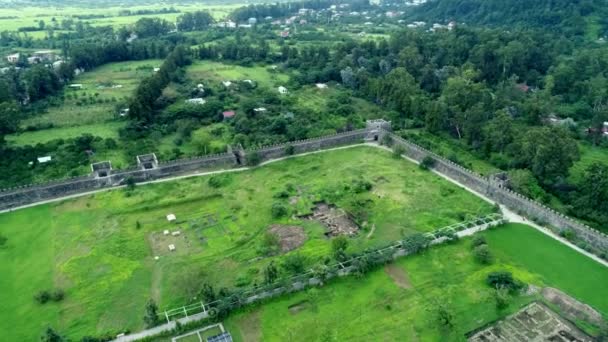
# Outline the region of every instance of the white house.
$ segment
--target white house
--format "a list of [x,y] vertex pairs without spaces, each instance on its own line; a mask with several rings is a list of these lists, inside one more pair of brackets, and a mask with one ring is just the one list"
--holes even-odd
[[20,55],[19,53],[14,53],[16,54],[11,54],[5,57],[9,63],[17,63],[19,59]]
[[282,94],[287,94],[288,90],[283,86],[279,86],[278,89],[279,93]]
[[316,83],[316,87],[319,89],[326,89],[328,87],[327,84],[323,83]]
[[232,82],[230,81],[222,81],[222,84],[227,88],[229,88],[232,84]]
[[202,105],[206,103],[206,101],[202,98],[198,97],[200,98],[195,98],[187,99],[185,102],[189,104],[200,105]]
[[46,163],[52,160],[52,157],[50,156],[46,156],[42,157],[38,157],[37,159],[38,163]]
[[260,108],[255,108],[252,110],[256,113],[262,113],[267,111],[267,109],[263,107],[258,107]]
[[176,216],[173,214],[168,214],[166,217],[169,222],[172,222],[176,220]]

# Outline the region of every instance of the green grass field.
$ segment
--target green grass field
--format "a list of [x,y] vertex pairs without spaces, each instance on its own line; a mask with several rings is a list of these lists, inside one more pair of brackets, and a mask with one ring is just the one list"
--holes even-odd
[[[47,27],[52,27],[52,18],[56,19],[57,23],[61,23],[62,20],[71,18],[74,15],[104,15],[107,17],[101,18],[89,19],[83,20],[94,26],[102,26],[109,25],[115,28],[132,24],[141,18],[146,17],[156,17],[175,22],[176,18],[186,12],[192,12],[202,10],[208,10],[216,20],[225,17],[233,10],[243,5],[238,4],[218,5],[214,4],[181,5],[175,4],[153,4],[144,6],[129,6],[128,9],[132,11],[143,10],[155,10],[172,7],[182,12],[180,13],[172,13],[126,16],[118,16],[119,11],[126,9],[121,7],[92,8],[70,7],[43,7],[3,8],[2,11],[3,16],[11,16],[18,17],[15,19],[0,20],[0,29],[5,30],[15,31],[22,27],[33,26],[38,27],[38,20],[44,20]],[[43,39],[46,35],[46,31],[27,32],[27,34],[36,39]]]
[[280,72],[274,72],[264,66],[244,67],[236,65],[229,65],[218,62],[208,61],[195,61],[192,65],[187,68],[188,76],[194,80],[221,82],[222,81],[242,81],[248,79],[252,80],[265,87],[277,87],[285,84],[288,80],[288,75]]
[[[306,242],[293,253],[301,253],[310,265],[329,253],[331,243],[324,235],[325,230],[319,223],[290,216],[274,220],[269,212],[273,203],[282,202],[293,212],[308,212],[314,200],[331,198],[339,207],[350,208],[353,200],[371,201],[366,228],[351,240],[349,250],[353,251],[388,242],[414,232],[427,231],[460,221],[463,217],[490,213],[492,206],[449,182],[406,161],[394,159],[390,153],[369,147],[355,147],[276,162],[250,171],[221,177],[224,187],[217,189],[208,185],[209,176],[137,187],[128,197],[124,190],[110,191],[63,202],[44,205],[0,215],[0,234],[8,238],[7,247],[0,249],[0,272],[6,281],[0,282],[0,299],[4,309],[0,311],[0,329],[8,340],[33,340],[48,323],[71,338],[92,334],[142,328],[142,316],[146,300],[153,297],[163,310],[184,304],[194,296],[203,283],[210,282],[217,287],[250,284],[261,279],[261,270],[270,260],[257,252],[268,225],[277,223],[301,226],[306,234]],[[63,288],[67,297],[60,303],[37,304],[32,297],[40,290]],[[365,179],[373,184],[372,191],[355,194],[348,190],[355,179]],[[217,224],[201,229],[194,227],[206,213],[213,215]],[[276,199],[274,195],[287,188],[292,185],[291,199]],[[179,224],[169,224],[164,217],[169,213],[177,214]],[[177,238],[161,234],[166,229],[183,233]],[[176,252],[168,252],[168,243],[175,243]],[[377,226],[372,235],[369,230],[371,225]]]
[[[608,269],[592,260],[581,255],[528,226],[516,224],[509,224],[484,233],[496,260],[491,266],[484,266],[473,260],[468,238],[455,244],[435,247],[419,255],[400,259],[390,266],[378,269],[359,279],[352,277],[340,279],[323,288],[309,290],[246,309],[230,317],[225,324],[237,341],[320,341],[324,340],[355,341],[377,340],[386,341],[465,341],[464,333],[507,315],[530,301],[538,299],[537,295],[516,295],[506,310],[496,311],[492,291],[484,282],[488,272],[508,269],[520,280],[535,285],[556,287],[600,310],[605,310],[608,304],[605,287],[608,277]],[[438,302],[444,303],[455,319],[452,331],[442,331],[433,320],[433,309]]]
[[[84,73],[76,77],[71,84],[81,84],[83,89],[71,89],[67,88],[64,92],[65,98],[63,105],[56,107],[50,107],[47,113],[24,120],[21,124],[22,127],[40,124],[47,124],[51,123],[56,127],[68,127],[95,124],[115,120],[117,116],[116,106],[118,102],[129,97],[142,79],[153,74],[153,68],[162,65],[162,60],[143,60],[141,61],[134,61],[110,63]],[[94,98],[93,102],[84,99]]]
[[14,134],[6,137],[6,140],[10,143],[16,145],[34,145],[38,143],[44,143],[56,139],[65,139],[74,138],[86,133],[105,138],[118,138],[118,130],[124,126],[124,122],[112,122],[110,123],[95,124],[71,127],[56,128],[23,133],[19,134]]

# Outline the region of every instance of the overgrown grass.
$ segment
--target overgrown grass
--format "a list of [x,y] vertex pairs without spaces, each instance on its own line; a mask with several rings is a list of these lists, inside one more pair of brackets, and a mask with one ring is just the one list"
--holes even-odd
[[245,67],[236,65],[229,65],[218,62],[208,61],[196,61],[186,69],[189,77],[195,80],[199,79],[202,81],[213,81],[217,82],[230,80],[231,81],[241,81],[249,79],[265,87],[277,87],[285,84],[288,80],[288,75],[280,72],[268,71],[268,67],[262,66]]
[[[493,265],[485,266],[474,261],[468,239],[452,244],[435,247],[419,255],[399,259],[394,265],[407,277],[410,286],[405,288],[396,285],[394,271],[380,268],[360,279],[352,277],[338,280],[325,287],[284,297],[253,308],[247,308],[229,318],[226,325],[237,341],[286,341],[318,341],[329,337],[335,340],[362,341],[372,339],[389,341],[408,340],[439,341],[465,341],[465,333],[514,312],[530,301],[538,299],[537,295],[518,295],[512,298],[507,309],[497,311],[493,297],[493,290],[484,283],[488,273],[499,270],[508,270],[518,279],[535,285],[556,287],[597,308],[606,307],[604,285],[608,277],[608,269],[566,247],[525,225],[509,224],[503,227],[483,233],[487,237],[491,250],[498,257]],[[454,325],[453,329],[443,329],[435,322],[434,313],[439,302],[452,314]]]
[[[355,147],[276,162],[251,171],[223,176],[222,187],[218,189],[210,186],[206,177],[141,186],[128,193],[123,190],[110,191],[53,204],[48,204],[0,215],[0,233],[8,238],[8,247],[0,249],[0,271],[6,281],[0,282],[0,298],[5,308],[0,313],[1,328],[7,340],[33,340],[47,324],[74,339],[87,334],[114,333],[142,328],[142,317],[146,300],[153,297],[164,310],[191,300],[205,281],[217,288],[260,282],[263,269],[273,258],[259,258],[258,249],[268,225],[278,223],[303,226],[308,241],[293,253],[302,253],[310,265],[329,254],[330,242],[324,235],[325,230],[319,223],[291,216],[278,219],[271,218],[270,208],[274,202],[282,202],[294,213],[307,211],[315,200],[331,198],[339,206],[350,209],[354,200],[371,201],[365,230],[351,240],[349,250],[354,251],[385,243],[411,233],[427,231],[460,221],[467,216],[490,213],[493,208],[482,200],[441,178],[406,161],[394,159],[389,152],[367,147]],[[42,305],[34,303],[33,296],[39,290],[61,287],[67,293],[64,302]],[[206,214],[214,214],[218,224],[197,232],[191,223]],[[372,191],[354,194],[347,188],[358,178],[373,183]],[[298,199],[279,199],[274,195],[288,188],[292,188],[290,196]],[[162,237],[164,229],[181,231],[180,238]],[[170,226],[164,217],[169,213],[177,214],[179,223]],[[166,246],[175,242],[178,251],[170,253]],[[377,226],[371,238],[366,236],[370,225]],[[368,299],[362,294],[358,300],[364,301]]]

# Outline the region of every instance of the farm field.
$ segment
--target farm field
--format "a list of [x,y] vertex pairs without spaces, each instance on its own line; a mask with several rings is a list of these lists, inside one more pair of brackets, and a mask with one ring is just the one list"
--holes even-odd
[[212,61],[195,61],[192,65],[187,68],[187,73],[190,78],[216,82],[227,81],[243,81],[247,79],[253,80],[262,86],[269,87],[277,87],[285,84],[288,80],[289,76],[285,73],[269,71],[269,67],[262,66],[246,67],[235,65],[230,65]]
[[[307,268],[330,253],[330,240],[325,236],[326,228],[319,222],[299,215],[310,214],[314,202],[324,200],[351,213],[362,229],[350,241],[348,250],[353,252],[385,243],[416,232],[428,231],[493,211],[492,206],[449,182],[404,160],[394,159],[391,153],[366,146],[360,146],[310,155],[269,164],[250,171],[140,186],[129,192],[123,190],[111,191],[0,215],[0,233],[8,239],[6,247],[0,250],[0,271],[8,281],[0,283],[0,299],[6,309],[0,312],[0,330],[10,333],[7,340],[32,340],[49,324],[72,339],[87,335],[141,329],[145,302],[152,297],[163,310],[184,304],[196,296],[203,283],[211,283],[215,288],[251,285],[262,280],[261,270],[272,260],[283,261],[288,255],[299,254],[305,257]],[[295,229],[302,237],[293,251],[272,256],[263,253],[266,232],[272,226],[276,229]],[[32,297],[41,290],[59,289],[65,290],[65,299],[58,303],[37,304]],[[288,209],[288,214],[278,217],[271,215],[271,209],[276,203]],[[165,216],[171,212],[177,216],[177,223],[168,223]],[[180,235],[164,235],[163,230],[180,231]],[[367,183],[372,184],[369,190],[354,190]],[[175,252],[168,251],[168,244],[175,244]],[[375,283],[377,275],[363,281]]]
[[117,113],[115,108],[117,101],[124,100],[129,97],[142,79],[153,74],[153,69],[162,65],[162,60],[143,60],[141,61],[134,61],[111,63],[105,65],[84,73],[76,77],[71,84],[77,84],[82,85],[82,89],[66,89],[64,93],[65,101],[63,105],[49,108],[48,113],[24,120],[22,126],[51,124],[55,127],[78,126],[104,122],[116,119]]
[[[225,17],[233,10],[241,6],[238,4],[228,4],[224,5],[210,4],[194,5],[164,4],[154,4],[147,6],[129,6],[128,9],[133,12],[140,10],[157,10],[172,7],[181,12],[179,13],[163,13],[143,15],[119,16],[119,11],[126,9],[122,7],[91,8],[71,7],[28,7],[16,9],[8,8],[2,8],[3,16],[10,17],[18,17],[10,20],[0,20],[0,30],[5,30],[16,31],[21,27],[38,26],[38,20],[44,20],[46,24],[50,27],[52,18],[55,18],[58,23],[65,19],[69,19],[76,15],[103,15],[106,17],[100,18],[85,19],[81,21],[89,22],[92,26],[102,26],[109,25],[115,28],[127,25],[133,24],[141,18],[148,17],[156,17],[175,22],[176,18],[186,12],[192,12],[202,10],[208,10],[215,19],[219,19]],[[46,31],[27,32],[27,34],[38,39],[46,37]]]
[[[606,314],[607,301],[604,285],[608,279],[608,269],[568,248],[530,227],[519,224],[509,224],[483,233],[496,259],[492,265],[484,266],[474,260],[470,248],[470,237],[456,243],[434,247],[419,255],[403,258],[388,266],[376,270],[361,278],[349,277],[337,280],[326,287],[309,290],[253,307],[247,308],[229,318],[224,324],[238,341],[296,341],[331,340],[365,341],[371,339],[387,341],[413,340],[428,341],[465,341],[465,333],[516,311],[524,305],[539,298],[538,294],[513,296],[507,309],[498,311],[495,306],[492,290],[485,282],[487,274],[494,271],[507,270],[513,273],[514,277],[529,284],[556,287]],[[454,329],[444,332],[436,325],[431,310],[438,303],[445,304],[454,319]]]

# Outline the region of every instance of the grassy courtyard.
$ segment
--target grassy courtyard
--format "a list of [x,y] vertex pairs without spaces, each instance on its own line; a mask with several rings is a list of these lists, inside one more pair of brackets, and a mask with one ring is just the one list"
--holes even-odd
[[[53,204],[49,204],[0,215],[0,233],[8,239],[6,247],[0,250],[0,271],[8,281],[0,283],[0,298],[5,308],[0,314],[0,330],[10,333],[7,340],[32,340],[49,324],[70,337],[141,328],[144,305],[148,298],[155,298],[162,310],[183,304],[195,297],[202,283],[208,282],[218,287],[247,286],[260,281],[262,268],[274,259],[280,260],[291,253],[302,254],[309,266],[330,252],[330,240],[324,235],[325,229],[320,223],[296,216],[310,211],[313,201],[325,200],[347,210],[353,210],[354,201],[367,203],[367,216],[358,235],[350,239],[350,252],[396,239],[408,234],[427,231],[459,221],[466,217],[490,213],[493,207],[449,182],[406,161],[394,159],[390,153],[367,147],[354,147],[277,162],[246,172],[215,176],[216,188],[209,185],[210,176],[138,187],[128,194],[124,190],[110,191]],[[306,236],[302,245],[290,253],[271,256],[260,255],[259,248],[267,229],[272,223],[301,227]],[[37,304],[32,297],[40,291],[58,289],[66,291],[65,299],[58,303]],[[278,202],[288,208],[290,214],[279,218],[273,218],[270,207]],[[371,190],[357,193],[350,190],[357,180],[372,183]],[[178,223],[169,224],[165,218],[168,213],[175,213]],[[181,232],[180,236],[164,235],[164,229]],[[289,199],[276,195],[291,188]],[[176,251],[168,252],[169,243],[176,245]]]
[[[403,258],[391,265],[376,270],[360,279],[351,277],[337,280],[328,286],[277,299],[263,305],[248,308],[228,319],[225,324],[237,341],[331,341],[335,340],[364,341],[372,339],[386,341],[464,341],[465,333],[515,311],[528,302],[538,299],[538,295],[518,295],[511,298],[510,306],[503,310],[496,310],[492,289],[485,284],[485,277],[491,271],[508,270],[518,279],[530,284],[555,287],[607,314],[608,302],[604,288],[608,278],[608,269],[592,260],[581,255],[528,226],[517,224],[510,224],[484,233],[495,258],[493,265],[485,266],[475,261],[470,250],[470,238],[457,243],[435,247],[419,255]],[[447,331],[438,327],[433,315],[433,308],[443,303],[454,318],[454,327]]]

